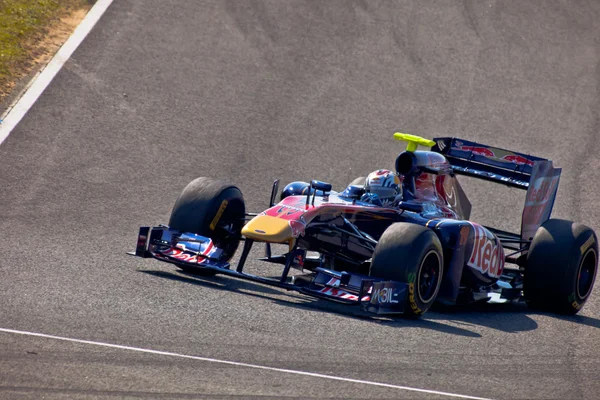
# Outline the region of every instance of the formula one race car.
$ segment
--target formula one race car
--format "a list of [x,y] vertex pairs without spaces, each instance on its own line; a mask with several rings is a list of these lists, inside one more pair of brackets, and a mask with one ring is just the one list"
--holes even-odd
[[[409,316],[421,316],[436,301],[446,304],[461,304],[482,301],[507,301],[523,299],[532,307],[563,314],[576,314],[582,307],[593,289],[598,263],[598,241],[593,229],[578,223],[550,218],[561,172],[548,160],[455,138],[437,138],[433,141],[397,132],[394,138],[408,142],[406,150],[397,157],[393,177],[402,189],[398,200],[385,204],[369,201],[369,187],[361,177],[340,192],[334,192],[330,184],[315,180],[309,183],[293,182],[285,187],[277,204],[278,180],[273,183],[269,209],[260,213],[247,214],[241,191],[235,186],[209,178],[198,178],[188,184],[174,205],[168,226],[140,227],[135,255],[173,263],[185,271],[207,275],[219,273],[275,286],[342,303],[360,305],[367,311],[382,314],[404,313]],[[471,206],[457,179],[457,175],[464,175],[527,190],[520,234],[506,232],[469,221]],[[244,266],[252,246],[259,242],[265,245],[264,261],[283,264],[281,278],[271,278],[245,273]],[[236,267],[229,263],[241,240],[244,244]],[[285,254],[272,254],[272,244],[286,244]],[[417,151],[418,145],[430,147],[430,151]]]

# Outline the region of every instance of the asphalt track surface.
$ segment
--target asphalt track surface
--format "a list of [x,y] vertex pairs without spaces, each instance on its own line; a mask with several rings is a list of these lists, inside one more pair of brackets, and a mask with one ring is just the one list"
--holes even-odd
[[[27,115],[0,148],[0,230],[2,237],[0,268],[0,328],[18,330],[175,353],[495,399],[596,399],[600,397],[600,292],[596,291],[579,316],[568,318],[534,312],[520,304],[436,310],[418,321],[364,318],[357,310],[226,277],[195,278],[163,263],[125,256],[134,247],[138,225],[168,223],[170,210],[181,189],[197,175],[228,179],[242,188],[249,210],[264,210],[272,180],[323,179],[340,188],[354,178],[381,167],[390,167],[403,144],[391,140],[395,130],[430,137],[452,135],[551,158],[564,169],[554,215],[600,228],[598,202],[600,174],[600,3],[593,1],[212,1],[118,0],[113,5]],[[331,398],[348,399],[451,398],[447,396],[319,378],[2,332],[0,336],[0,398],[147,398],[280,399]],[[464,183],[475,206],[474,219],[517,230],[523,195],[513,189]],[[252,260],[250,271],[274,273]]]

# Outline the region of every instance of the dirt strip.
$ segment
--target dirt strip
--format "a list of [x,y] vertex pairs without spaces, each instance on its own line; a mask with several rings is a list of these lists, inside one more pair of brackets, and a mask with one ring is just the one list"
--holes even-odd
[[0,86],[0,115],[19,97],[22,91],[26,88],[28,83],[52,58],[72,33],[88,12],[92,5],[90,1],[76,0],[78,1],[67,1],[66,5],[61,3],[62,10],[55,11],[57,16],[46,21],[46,26],[39,26],[39,32],[32,35],[20,44],[25,54],[15,63],[10,65],[9,72]]

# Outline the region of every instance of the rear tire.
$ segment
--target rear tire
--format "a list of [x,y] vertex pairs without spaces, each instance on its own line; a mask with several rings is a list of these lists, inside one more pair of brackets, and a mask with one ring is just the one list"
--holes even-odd
[[409,284],[408,303],[404,314],[410,317],[418,317],[426,312],[434,302],[439,291],[444,271],[443,250],[440,240],[433,231],[423,226],[403,222],[393,224],[385,230],[379,241],[373,254],[369,276],[386,279]]
[[[169,226],[181,232],[195,233],[212,239],[216,247],[221,248],[223,252],[222,259],[227,261],[232,257],[238,246],[241,236],[241,229],[244,225],[245,205],[241,191],[236,187],[228,183],[210,178],[200,177],[189,183],[184,189],[172,209]],[[179,267],[190,272],[199,272],[199,269]]]
[[584,225],[570,221],[557,219],[549,219],[537,230],[528,253],[527,264],[524,275],[524,296],[528,305],[534,308],[569,315],[574,315],[582,308],[591,293],[597,273],[598,257],[598,245],[596,235],[592,229]]

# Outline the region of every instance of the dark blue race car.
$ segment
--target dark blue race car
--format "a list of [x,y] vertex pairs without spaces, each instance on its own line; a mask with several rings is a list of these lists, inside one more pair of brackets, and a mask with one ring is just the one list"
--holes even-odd
[[[598,246],[596,234],[587,226],[569,221],[550,218],[561,172],[549,160],[455,138],[437,138],[433,141],[397,132],[394,138],[408,142],[407,149],[396,158],[394,177],[401,187],[400,197],[389,203],[373,202],[364,178],[359,178],[341,192],[334,192],[330,184],[314,180],[309,183],[293,182],[285,187],[277,204],[278,180],[273,183],[269,208],[260,213],[247,213],[240,189],[230,184],[209,178],[198,178],[188,184],[173,207],[169,226],[140,227],[135,255],[154,258],[174,264],[185,271],[207,275],[219,273],[272,285],[343,303],[362,306],[365,310],[380,314],[402,313],[409,316],[421,316],[437,301],[452,304],[486,301],[502,302],[523,299],[533,307],[563,314],[577,314],[589,297],[596,277]],[[511,233],[469,221],[471,206],[457,179],[460,174],[527,190],[520,233]],[[282,265],[282,275],[276,279],[245,273],[244,267],[251,248],[258,243],[265,245],[265,255],[261,260]],[[244,247],[235,266],[229,263],[241,241]],[[282,254],[272,254],[272,244],[286,244],[287,250]],[[419,145],[429,147],[427,151],[416,150]]]

